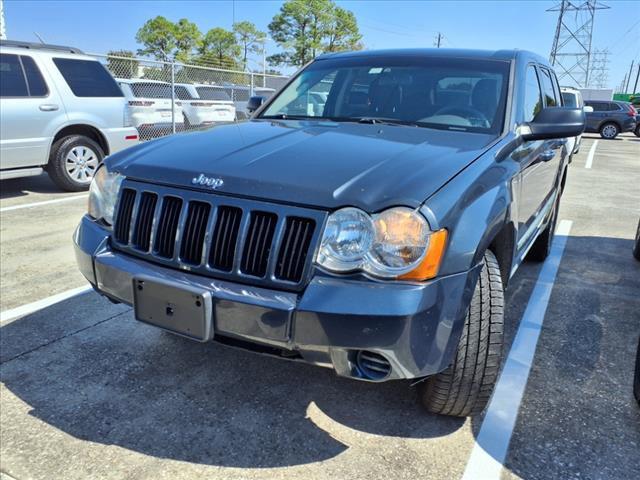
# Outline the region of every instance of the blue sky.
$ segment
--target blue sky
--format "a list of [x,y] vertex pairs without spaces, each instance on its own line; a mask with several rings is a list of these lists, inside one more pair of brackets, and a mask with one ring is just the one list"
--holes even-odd
[[[487,49],[510,48],[529,49],[548,57],[558,16],[545,10],[558,2],[551,1],[426,1],[338,0],[338,4],[356,13],[366,48],[431,47],[438,31],[444,35],[443,46]],[[158,14],[174,20],[185,17],[196,23],[203,32],[218,25],[229,29],[234,20],[250,20],[264,31],[282,2],[278,1],[223,0],[217,1],[32,1],[4,0],[8,39],[35,40],[34,31],[39,33],[47,42],[72,45],[91,53],[100,53],[115,49],[136,49],[135,32],[146,20]],[[640,9],[638,1],[603,1],[612,8],[596,12],[593,47],[611,49],[609,79],[610,87],[617,86],[628,71],[631,60],[640,61]],[[269,43],[268,54],[277,51],[277,45]],[[258,68],[258,58],[252,66]]]

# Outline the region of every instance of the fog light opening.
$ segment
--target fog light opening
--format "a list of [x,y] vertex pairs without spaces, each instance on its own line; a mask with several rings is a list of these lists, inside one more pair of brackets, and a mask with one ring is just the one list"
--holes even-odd
[[379,381],[384,379],[390,375],[391,371],[391,366],[388,360],[380,354],[374,352],[363,350],[357,351],[356,360],[356,366],[363,377],[370,380]]

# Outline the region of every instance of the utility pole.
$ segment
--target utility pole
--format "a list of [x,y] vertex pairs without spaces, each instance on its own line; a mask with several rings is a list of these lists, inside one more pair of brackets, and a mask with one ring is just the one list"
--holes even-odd
[[633,90],[632,93],[637,93],[638,81],[640,77],[640,64],[638,64],[637,68],[637,72]]
[[629,88],[629,84],[631,79],[633,67],[634,65],[634,61],[632,60],[630,68],[628,75],[625,89],[624,93],[627,93]]
[[558,4],[546,11],[559,12],[557,24],[550,56],[550,62],[555,68],[559,80],[567,79],[574,82],[577,87],[585,87],[589,86],[589,80],[593,26],[595,11],[610,8],[596,0],[577,1],[573,0],[563,0]]
[[438,32],[436,39],[434,43],[434,46],[436,46],[436,48],[440,48],[441,46],[441,41],[443,37],[441,33],[442,32]]

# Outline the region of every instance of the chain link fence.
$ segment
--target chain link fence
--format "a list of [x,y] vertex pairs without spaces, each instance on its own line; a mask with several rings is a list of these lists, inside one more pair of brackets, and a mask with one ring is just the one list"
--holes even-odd
[[132,124],[137,128],[142,141],[182,131],[200,129],[214,124],[241,121],[248,117],[246,106],[251,95],[260,95],[268,98],[287,81],[289,77],[198,66],[174,62],[170,63],[139,58],[92,54],[103,63],[115,78],[128,101]]

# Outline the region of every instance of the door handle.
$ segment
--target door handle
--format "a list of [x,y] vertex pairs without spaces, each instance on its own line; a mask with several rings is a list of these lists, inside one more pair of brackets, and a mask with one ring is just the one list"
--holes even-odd
[[60,107],[56,104],[41,104],[38,108],[42,111],[57,111],[59,108]]
[[538,158],[543,162],[547,162],[551,160],[555,157],[556,152],[555,151],[550,149],[551,150],[546,150],[540,154]]

